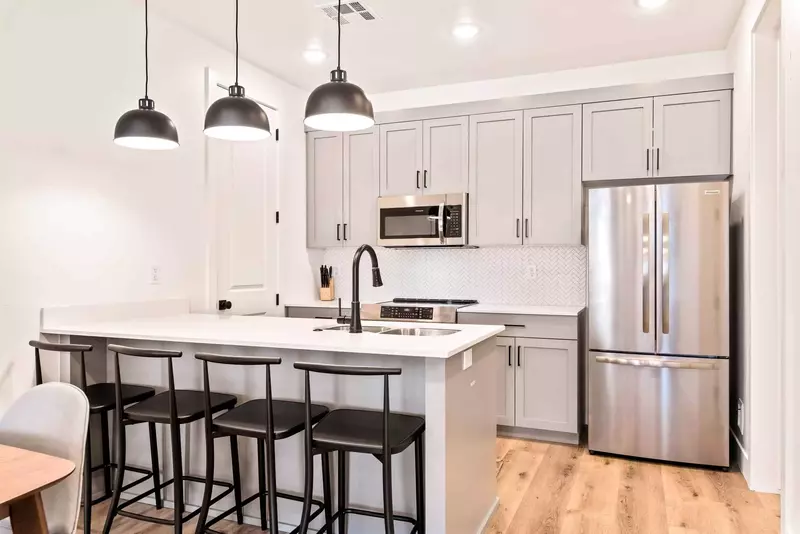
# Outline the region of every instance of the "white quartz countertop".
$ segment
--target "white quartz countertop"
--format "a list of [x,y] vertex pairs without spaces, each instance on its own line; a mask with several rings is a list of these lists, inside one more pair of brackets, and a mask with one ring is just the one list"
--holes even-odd
[[436,358],[448,358],[502,332],[505,327],[499,326],[403,323],[364,321],[364,325],[392,326],[400,328],[411,328],[415,327],[459,330],[451,335],[425,337],[391,335],[368,333],[358,334],[336,331],[314,332],[315,328],[337,325],[334,320],[309,319],[256,316],[235,316],[211,314],[180,314],[180,315],[96,322],[54,323],[42,329],[42,333],[115,339],[146,340],[233,346],[246,346],[283,349]]
[[560,306],[540,306],[505,304],[478,304],[458,309],[458,314],[469,313],[502,314],[527,315],[564,316],[577,317],[585,307],[579,306],[566,307]]

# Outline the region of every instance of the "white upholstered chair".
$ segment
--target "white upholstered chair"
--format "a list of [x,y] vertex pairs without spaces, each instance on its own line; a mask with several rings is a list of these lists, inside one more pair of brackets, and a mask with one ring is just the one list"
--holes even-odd
[[[10,407],[0,420],[0,444],[8,445],[67,459],[73,462],[77,468],[69,477],[42,492],[49,533],[54,534],[72,534],[76,532],[80,507],[82,472],[89,419],[89,403],[83,391],[72,385],[64,383],[47,383],[28,390]],[[8,520],[0,521],[0,533],[12,532]]]

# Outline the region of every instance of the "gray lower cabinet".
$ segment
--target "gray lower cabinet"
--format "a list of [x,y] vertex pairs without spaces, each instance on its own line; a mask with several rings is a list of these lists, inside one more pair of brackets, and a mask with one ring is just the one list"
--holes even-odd
[[497,425],[514,426],[515,412],[515,356],[516,352],[515,339],[510,337],[497,337],[497,397],[496,401],[497,413]]
[[328,248],[344,246],[351,244],[375,244],[377,240],[377,211],[379,155],[378,128],[374,127],[363,131],[345,133],[311,132],[307,134],[307,247],[312,248]]
[[515,426],[525,428],[566,433],[578,433],[578,341],[516,338],[517,358],[515,385]]
[[[334,307],[293,306],[286,306],[285,313],[285,317],[296,318],[323,319],[334,319],[339,317],[339,313],[338,308]],[[350,315],[350,308],[342,308],[342,313],[345,317]]]

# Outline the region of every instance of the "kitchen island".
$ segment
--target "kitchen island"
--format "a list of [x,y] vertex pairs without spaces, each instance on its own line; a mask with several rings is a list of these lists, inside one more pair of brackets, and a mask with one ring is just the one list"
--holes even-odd
[[[425,458],[427,533],[468,534],[481,532],[496,505],[494,449],[495,439],[495,337],[504,330],[502,326],[460,325],[425,325],[425,329],[449,331],[444,335],[417,336],[367,332],[360,334],[325,329],[338,326],[332,320],[190,314],[186,301],[166,301],[159,303],[45,309],[42,313],[41,335],[49,341],[89,343],[95,350],[86,357],[91,381],[111,381],[114,363],[107,350],[108,343],[179,350],[185,355],[174,363],[178,389],[202,389],[202,368],[193,357],[195,352],[210,351],[236,355],[280,356],[284,362],[273,370],[272,383],[274,398],[303,400],[303,375],[291,367],[295,361],[400,367],[403,375],[391,379],[391,410],[426,416]],[[383,385],[379,378],[313,376],[313,401],[335,407],[381,408]],[[375,457],[353,454],[350,469],[350,503],[357,506],[382,510],[381,467]],[[265,395],[264,375],[245,368],[214,366],[211,378],[212,390],[235,394],[242,402]],[[291,492],[302,493],[303,469],[302,435],[277,442],[278,488]],[[413,447],[393,459],[394,511],[415,516],[413,454]],[[166,363],[122,357],[122,380],[164,388],[166,384]],[[205,464],[202,421],[186,426],[184,472],[202,475]],[[250,440],[242,440],[241,465],[245,495],[253,492],[257,486],[255,446]],[[44,368],[45,378],[77,382],[77,355],[65,354]],[[128,433],[129,464],[148,465],[147,430],[134,427]],[[291,530],[300,520],[300,505],[282,500],[279,505],[283,529]],[[371,533],[383,529],[379,520],[352,516],[349,528],[350,534]],[[230,459],[224,447],[217,447],[216,478],[230,478]],[[185,492],[188,509],[201,503],[203,488],[189,482]],[[365,327],[408,328],[408,323],[364,322]],[[255,522],[258,515],[257,505],[244,511]],[[171,477],[169,465],[162,452],[162,470]],[[316,468],[315,493],[320,494],[321,478]],[[397,534],[407,532],[409,526],[397,523]],[[216,506],[223,510],[232,504],[225,499]],[[159,431],[161,451],[168,441]]]

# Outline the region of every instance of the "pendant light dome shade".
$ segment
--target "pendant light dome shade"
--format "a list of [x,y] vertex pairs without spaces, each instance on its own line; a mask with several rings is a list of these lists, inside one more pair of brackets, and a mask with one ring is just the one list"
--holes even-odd
[[120,117],[115,127],[114,142],[118,145],[130,148],[156,150],[167,150],[177,148],[179,144],[177,128],[173,122],[167,115],[155,110],[154,101],[148,98],[144,98],[139,100],[139,108],[127,112]]
[[365,129],[374,125],[374,114],[372,104],[362,89],[357,85],[347,82],[347,75],[345,71],[338,69],[331,72],[331,81],[316,88],[308,98],[306,106],[304,123],[311,128],[326,131],[353,131]]
[[259,104],[245,96],[244,88],[238,85],[231,85],[229,89],[229,96],[215,101],[206,112],[204,132],[207,136],[230,141],[253,141],[262,140],[271,135],[269,120],[267,114]]

